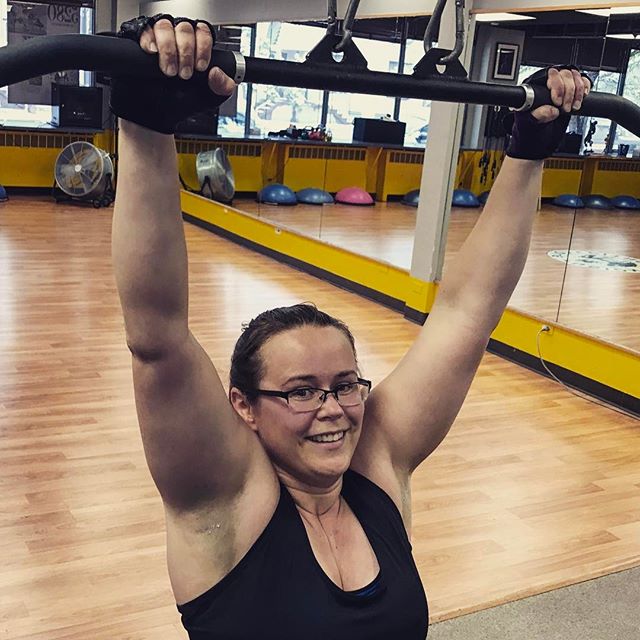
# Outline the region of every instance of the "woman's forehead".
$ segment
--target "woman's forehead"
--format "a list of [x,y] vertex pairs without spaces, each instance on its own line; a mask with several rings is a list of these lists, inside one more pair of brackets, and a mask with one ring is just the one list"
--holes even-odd
[[315,327],[307,326],[285,331],[271,338],[263,345],[261,352],[266,377],[287,379],[296,375],[313,375],[319,377],[333,376],[356,369],[355,357],[349,340],[341,330],[334,327]]

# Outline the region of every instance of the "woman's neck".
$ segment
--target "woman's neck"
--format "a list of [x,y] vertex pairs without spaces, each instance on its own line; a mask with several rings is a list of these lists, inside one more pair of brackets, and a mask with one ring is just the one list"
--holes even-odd
[[324,517],[330,517],[337,514],[340,508],[340,496],[342,488],[342,475],[331,486],[325,487],[317,487],[311,486],[277,470],[280,481],[286,488],[293,499],[295,504],[302,514],[317,518]]

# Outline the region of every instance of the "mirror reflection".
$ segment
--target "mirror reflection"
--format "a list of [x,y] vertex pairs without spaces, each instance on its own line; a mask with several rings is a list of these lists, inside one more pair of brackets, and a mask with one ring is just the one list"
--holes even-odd
[[[430,102],[299,89],[243,85],[233,108],[219,115],[218,132],[229,153],[237,181],[234,207],[312,237],[408,270],[411,265],[417,204],[430,118]],[[578,209],[578,198],[589,196],[640,198],[640,140],[604,118],[573,117],[565,141],[555,156],[546,162],[538,216],[535,223],[528,263],[509,306],[640,351],[640,331],[624,323],[634,300],[638,300],[637,270],[639,214],[629,207],[604,209],[591,199]],[[633,35],[640,32],[637,15],[598,10],[561,10],[513,14],[496,20],[484,16],[475,29],[470,79],[516,85],[538,70],[553,64],[575,63],[592,78],[595,90],[622,95],[640,104],[640,46]],[[466,110],[455,185],[456,206],[452,209],[446,249],[445,270],[481,214],[483,204],[470,206],[464,195],[482,199],[490,189],[502,162],[505,138],[496,109],[470,105]],[[353,39],[373,70],[410,73],[423,54],[423,37],[428,17],[356,20]],[[235,39],[244,54],[301,62],[325,33],[326,23],[270,23],[238,27]],[[594,268],[596,258],[585,258],[592,266],[576,262],[579,252],[613,254],[608,266]],[[321,196],[335,203],[317,204]]]
[[[479,14],[475,35],[470,76],[472,80],[513,85],[522,83],[534,73],[556,64],[575,64],[590,76],[596,87],[601,73],[608,21],[606,16],[594,16],[580,11],[521,12],[502,16],[499,22]],[[527,264],[510,301],[510,307],[549,321],[558,319],[566,266],[562,260],[569,248],[576,210],[572,199],[564,198],[560,207],[556,198],[579,192],[583,170],[584,139],[590,124],[587,119],[573,116],[564,141],[554,156],[546,161],[539,203],[539,214],[535,219]],[[505,130],[502,125],[503,113],[492,107],[468,105],[459,164],[464,167],[457,186],[478,195],[485,194],[491,188],[504,157]],[[460,209],[453,207],[444,269],[454,257],[481,213],[478,209]],[[604,147],[604,122],[595,124],[597,130],[591,141],[591,151],[600,152]],[[551,251],[557,259],[549,257]]]
[[[640,299],[640,201],[640,140],[625,129],[605,119],[591,119],[590,129],[595,130],[593,152],[585,157],[579,194],[582,201],[575,213],[575,221],[569,251],[564,257],[567,263],[562,295],[557,318],[562,324],[635,351],[640,351],[640,330],[634,313]],[[636,103],[640,102],[640,50],[634,36],[640,28],[640,21],[636,14],[612,12],[609,16],[600,16],[608,22],[607,36],[596,86],[601,90],[622,95]]]

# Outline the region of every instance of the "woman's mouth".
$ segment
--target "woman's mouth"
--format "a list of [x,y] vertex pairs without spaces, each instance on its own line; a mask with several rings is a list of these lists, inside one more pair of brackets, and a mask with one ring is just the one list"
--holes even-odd
[[331,444],[340,443],[344,438],[346,433],[346,429],[342,431],[336,432],[328,434],[322,434],[315,436],[311,436],[306,439],[319,444]]

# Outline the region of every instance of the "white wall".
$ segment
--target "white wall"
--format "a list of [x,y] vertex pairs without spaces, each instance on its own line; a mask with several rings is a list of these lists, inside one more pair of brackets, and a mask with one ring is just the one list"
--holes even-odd
[[[327,15],[327,0],[299,0],[295,2],[288,0],[246,0],[242,2],[235,0],[161,0],[140,3],[141,11],[144,15],[151,15],[161,12],[177,15],[197,16],[219,24],[246,23],[274,20],[290,21],[297,20],[318,20],[325,19]],[[358,17],[372,17],[432,14],[436,0],[395,0],[391,3],[387,0],[362,0],[358,12]],[[345,14],[348,4],[347,0],[338,0],[338,14],[341,18]]]
[[[159,0],[139,3],[140,11],[131,7],[137,0],[118,0],[118,13],[120,21],[141,15],[152,15],[160,12],[201,17],[220,24],[241,23],[274,20],[290,21],[295,20],[316,20],[326,18],[327,12],[327,0],[321,0]],[[618,0],[610,2],[597,1],[572,3],[565,0],[475,0],[472,12],[533,10],[622,6],[633,6],[638,4],[638,0]],[[430,15],[433,11],[437,0],[361,0],[358,17],[404,16],[413,15]],[[338,15],[344,16],[349,0],[338,0]],[[448,0],[453,5],[455,0]],[[120,20],[120,15],[125,16]]]

